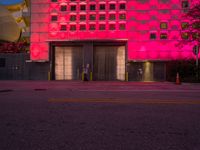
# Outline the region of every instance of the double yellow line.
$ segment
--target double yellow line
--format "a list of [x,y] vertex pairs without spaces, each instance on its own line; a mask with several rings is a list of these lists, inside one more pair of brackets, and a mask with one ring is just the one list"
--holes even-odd
[[47,100],[49,101],[47,102],[58,103],[91,103],[111,103],[128,104],[171,104],[178,105],[183,104],[198,105],[200,104],[200,100],[171,100],[153,99],[137,99],[133,99],[115,98],[52,98]]

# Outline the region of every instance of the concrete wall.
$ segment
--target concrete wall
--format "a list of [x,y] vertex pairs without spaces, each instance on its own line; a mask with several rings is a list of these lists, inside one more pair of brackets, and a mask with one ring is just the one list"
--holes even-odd
[[[15,54],[0,54],[0,80],[48,80],[48,72],[50,69],[50,63],[48,62],[26,62],[28,61],[25,61],[30,59],[29,54],[25,53],[19,53]],[[129,74],[129,81],[165,81],[166,79],[166,63],[164,62],[130,62],[128,65],[127,70]],[[89,56],[85,57],[85,63],[91,63],[92,65],[92,60],[88,58],[92,58],[90,54]],[[138,74],[139,69],[142,69],[142,75]],[[86,49],[90,48],[88,46],[84,46],[85,50]]]
[[30,59],[29,54],[25,53],[17,53],[15,54],[0,54],[0,80],[46,80],[48,79],[48,75],[49,63],[41,63],[27,62],[25,61]]
[[128,65],[128,73],[129,81],[166,81],[166,63],[164,62],[129,62]]

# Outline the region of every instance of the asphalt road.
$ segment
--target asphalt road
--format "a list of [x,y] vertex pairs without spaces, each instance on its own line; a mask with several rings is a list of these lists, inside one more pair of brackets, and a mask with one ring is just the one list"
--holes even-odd
[[172,83],[162,83],[106,82],[79,82],[53,81],[49,82],[43,81],[0,81],[0,150],[200,150],[200,84],[188,84],[176,85]]

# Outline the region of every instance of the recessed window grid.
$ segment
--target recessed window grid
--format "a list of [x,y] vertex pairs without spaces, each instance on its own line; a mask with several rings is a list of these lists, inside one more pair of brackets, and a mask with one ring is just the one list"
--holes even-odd
[[100,4],[99,6],[99,10],[105,10],[106,8],[105,4]]
[[80,30],[82,31],[86,30],[86,25],[80,25]]
[[160,35],[160,39],[168,39],[168,37],[167,33],[161,33]]
[[[125,13],[126,7],[126,3],[122,1],[117,2],[117,1],[104,0],[100,0],[99,3],[95,0],[69,0],[65,1],[51,0],[52,3],[56,2],[59,6],[59,10],[56,15],[54,15],[54,11],[52,11],[51,21],[60,23],[69,24],[66,26],[60,26],[60,31],[79,31],[102,30],[106,30],[110,31],[117,30],[126,30],[126,11]],[[60,10],[60,15],[59,13]]]
[[86,15],[80,15],[80,21],[85,21],[86,19]]
[[198,32],[194,32],[192,35],[192,38],[195,39],[199,39],[200,38],[200,34]]
[[104,24],[100,24],[99,26],[99,30],[105,30],[106,29],[106,25]]
[[156,38],[156,33],[150,33],[150,38],[151,40],[155,40]]
[[[116,30],[120,30],[118,31],[123,30],[121,31],[126,30],[126,24],[122,23],[118,24],[120,25],[115,24],[111,23],[113,24],[109,24],[108,27],[108,29],[106,29],[107,24],[106,26],[106,24],[98,24],[100,25],[94,24],[85,25],[87,24],[74,25],[76,24],[69,25],[69,29],[66,24],[62,25],[60,25],[60,31],[68,31],[66,30],[73,31],[78,31],[76,30],[85,31],[87,30],[89,31],[93,30],[91,31],[98,30],[102,31],[109,30],[111,31]],[[87,28],[88,25],[88,30]]]
[[76,11],[76,5],[71,5],[70,10],[72,11]]
[[[117,3],[105,4],[91,3],[93,4],[87,3],[80,3],[75,1],[71,1],[73,3],[68,2],[63,5],[62,3],[60,6],[60,11],[67,11],[67,7],[69,11],[97,11],[95,10],[100,11],[121,11],[126,10],[126,3]],[[56,0],[51,0],[52,3],[58,3],[58,1]],[[187,5],[188,4],[183,3],[182,6],[183,4],[185,9]],[[75,2],[77,3],[75,4],[74,2]],[[94,2],[96,2],[95,0]]]
[[57,21],[58,20],[58,16],[56,15],[52,15],[51,17],[51,21]]
[[71,15],[70,17],[70,21],[76,21],[76,15]]
[[160,25],[160,29],[168,29],[168,23],[166,22],[161,22]]
[[187,22],[182,22],[181,25],[181,27],[183,30],[188,29],[189,25],[189,23]]
[[67,6],[65,5],[61,5],[60,10],[61,11],[67,11]]
[[119,14],[119,19],[122,20],[126,20],[126,14],[122,13],[124,14]]
[[65,25],[61,25],[60,30],[62,31],[66,31],[67,30],[67,26]]
[[106,20],[106,18],[105,14],[100,14],[99,16],[99,20]]
[[126,8],[126,4],[125,3],[121,3],[119,7],[120,10],[125,10]]
[[90,24],[89,26],[89,30],[95,30],[96,28],[95,24]]
[[195,22],[193,23],[192,24],[192,28],[196,29],[200,29],[200,23],[199,22]]
[[119,24],[119,30],[125,30],[126,29],[126,25],[124,24]]
[[109,20],[115,20],[116,19],[116,15],[114,14],[110,14],[109,16]]
[[109,30],[115,30],[116,28],[115,24],[110,24],[109,26]]
[[181,32],[181,38],[187,40],[189,38],[189,34],[187,32],[183,32],[182,34]]
[[185,9],[189,8],[189,4],[188,0],[183,0],[182,3],[182,8]]
[[110,10],[115,10],[116,8],[116,4],[110,4],[109,7]]
[[70,25],[70,31],[76,31],[76,25]]
[[96,5],[92,4],[94,5],[90,5],[90,10],[96,10]]
[[80,5],[80,9],[81,11],[85,11],[86,9],[86,5]]
[[96,15],[95,14],[91,14],[89,18],[91,20],[96,20]]

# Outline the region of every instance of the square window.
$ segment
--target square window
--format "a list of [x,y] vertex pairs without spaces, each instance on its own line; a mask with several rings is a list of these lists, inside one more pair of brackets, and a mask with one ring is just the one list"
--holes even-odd
[[194,22],[192,23],[192,27],[195,29],[200,29],[200,25],[199,21]]
[[81,5],[80,8],[81,12],[82,11],[86,10],[86,5]]
[[123,3],[121,4],[120,5],[120,10],[125,10],[126,9],[126,5]]
[[62,31],[66,31],[67,30],[67,26],[65,25],[61,25],[60,30]]
[[76,15],[71,15],[70,17],[70,21],[76,21]]
[[105,4],[100,4],[99,9],[101,10],[105,10]]
[[96,16],[97,15],[94,14],[90,15],[90,20],[96,20]]
[[167,22],[161,22],[160,25],[160,29],[167,29],[168,27],[168,26]]
[[126,28],[125,24],[120,24],[119,26],[119,30],[125,30]]
[[86,25],[80,25],[80,29],[81,31],[86,30]]
[[150,39],[156,39],[156,33],[150,33]]
[[181,28],[184,30],[188,28],[189,26],[190,25],[186,22],[182,22],[181,24]]
[[70,27],[70,31],[76,31],[76,25],[71,25]]
[[184,9],[189,8],[189,2],[187,1],[182,1],[182,8]]
[[115,30],[115,24],[110,24],[109,26],[109,30]]
[[116,19],[115,14],[110,14],[109,16],[109,20],[115,20]]
[[80,15],[80,21],[85,21],[86,19],[86,15]]
[[95,30],[95,25],[93,24],[89,26],[89,30]]
[[99,16],[99,20],[105,20],[106,18],[107,17],[103,14],[100,14]]
[[160,39],[167,39],[168,38],[167,33],[161,33],[160,35]]
[[200,38],[200,36],[198,32],[196,32],[192,34],[192,38],[195,40]]
[[76,5],[72,5],[70,10],[72,11],[76,11]]
[[110,4],[110,8],[109,6],[110,10],[115,10],[115,6],[117,5],[114,4]]
[[122,20],[126,20],[126,14],[119,14],[119,19]]
[[55,15],[54,15],[52,16],[51,17],[51,21],[57,21],[58,19],[59,18]]
[[61,5],[60,10],[61,11],[67,11],[67,6],[65,5]]
[[90,10],[96,10],[96,6],[94,5],[90,5]]
[[189,38],[189,37],[188,33],[185,32],[181,33],[181,35],[182,39],[186,39],[185,40]]
[[100,24],[99,26],[99,30],[105,30],[105,24]]

